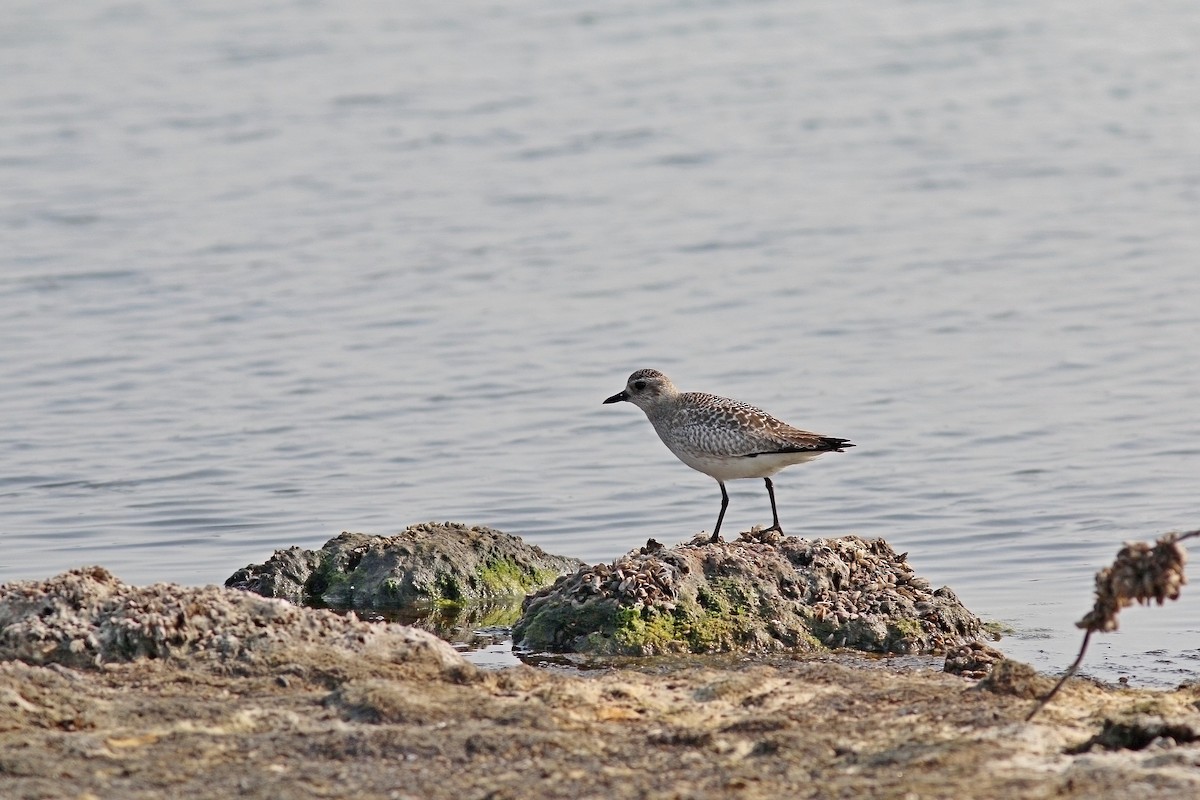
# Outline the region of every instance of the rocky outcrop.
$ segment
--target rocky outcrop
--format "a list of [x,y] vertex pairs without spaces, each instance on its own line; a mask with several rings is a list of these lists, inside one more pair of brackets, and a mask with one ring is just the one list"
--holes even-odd
[[194,588],[162,583],[141,587],[127,585],[100,566],[73,570],[44,581],[13,582],[0,587],[0,661],[14,659],[35,665],[56,664],[79,669],[146,659],[228,666],[295,657],[296,652],[315,649],[356,657],[368,654],[388,662],[426,662],[435,669],[468,667],[451,647],[431,634],[401,625],[366,623],[351,615],[305,608],[243,592],[210,586]]
[[448,523],[428,523],[412,526],[392,537],[345,532],[330,540],[319,550],[292,548],[277,551],[265,564],[248,566],[234,573],[224,585],[302,604],[317,604],[335,608],[404,609],[424,605],[464,605],[505,597],[521,597],[582,566],[581,560],[547,554],[541,548],[525,544],[520,538],[485,527]]
[[808,651],[844,647],[883,653],[931,654],[979,637],[982,622],[965,608],[949,588],[934,590],[883,539],[865,540],[852,536],[812,541],[755,530],[733,542],[709,544],[704,536],[669,550],[653,541],[608,565],[582,567],[526,600],[524,613],[513,629],[516,646],[535,651],[644,655],[667,653],[790,650]]
[[[385,797],[403,793],[432,800],[472,798],[669,797],[768,799],[811,796],[816,775],[822,797],[1180,798],[1200,796],[1199,686],[1161,692],[1069,680],[1055,702],[1031,723],[1027,714],[1055,681],[1015,662],[1000,660],[981,682],[926,669],[897,669],[849,651],[821,658],[660,659],[653,669],[568,670],[521,667],[491,671],[473,668],[427,633],[214,587],[128,586],[97,566],[51,578],[0,585],[0,784],[3,797],[162,797],[166,788],[181,797]],[[771,540],[752,536],[728,545],[650,546],[602,568],[588,568],[562,581],[583,595],[622,598],[627,612],[672,614],[705,598],[715,627],[723,612],[803,602],[841,623],[827,635],[849,637],[853,613],[882,620],[882,604],[910,600],[923,631],[913,642],[949,637],[950,605],[928,590],[882,542]],[[976,670],[997,654],[975,645],[951,654],[963,670]],[[745,641],[776,643],[768,631]],[[743,620],[724,630],[751,630]]]

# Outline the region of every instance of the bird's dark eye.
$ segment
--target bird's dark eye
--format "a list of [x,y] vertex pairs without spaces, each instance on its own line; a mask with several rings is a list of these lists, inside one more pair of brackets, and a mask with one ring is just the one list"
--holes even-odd
[[638,380],[633,383],[633,388],[638,391],[644,390],[646,386],[646,382],[643,380]]

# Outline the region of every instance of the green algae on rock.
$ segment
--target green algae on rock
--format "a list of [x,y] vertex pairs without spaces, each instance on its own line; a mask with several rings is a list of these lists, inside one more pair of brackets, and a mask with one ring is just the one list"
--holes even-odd
[[933,591],[883,539],[866,540],[853,536],[809,541],[754,529],[733,542],[710,544],[702,537],[669,549],[653,541],[610,564],[583,567],[526,600],[524,612],[513,631],[516,646],[536,651],[637,655],[785,650],[807,652],[843,646],[878,653],[934,654],[979,637],[983,626],[947,587]]
[[551,555],[515,536],[481,526],[470,527],[455,523],[427,523],[412,526],[392,536],[345,532],[329,540],[319,551],[295,547],[277,551],[265,564],[248,566],[234,573],[224,585],[302,604],[319,604],[334,608],[404,609],[419,605],[460,606],[498,598],[524,596],[583,564],[580,560]]

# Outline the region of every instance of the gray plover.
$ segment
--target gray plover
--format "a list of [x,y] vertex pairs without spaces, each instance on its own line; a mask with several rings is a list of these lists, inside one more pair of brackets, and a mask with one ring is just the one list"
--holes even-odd
[[773,523],[768,530],[781,531],[771,476],[789,466],[807,462],[827,452],[840,452],[854,445],[846,439],[825,436],[798,429],[747,403],[705,393],[680,392],[666,375],[654,369],[642,369],[631,374],[624,390],[604,400],[604,404],[628,401],[642,409],[665,445],[683,463],[715,479],[720,486],[722,497],[721,507],[710,542],[717,542],[722,521],[729,502],[724,481],[763,477],[770,498]]

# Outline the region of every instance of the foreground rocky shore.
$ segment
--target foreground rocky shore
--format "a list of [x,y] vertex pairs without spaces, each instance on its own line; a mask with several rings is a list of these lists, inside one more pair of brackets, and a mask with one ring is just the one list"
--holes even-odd
[[[797,650],[604,660],[605,668],[569,672],[521,666],[497,671],[480,670],[425,630],[294,605],[233,588],[126,585],[101,568],[87,568],[42,581],[0,586],[0,796],[7,798],[83,797],[414,798],[884,797],[1173,798],[1200,795],[1200,686],[1160,691],[1108,688],[1075,679],[1033,723],[1023,718],[1052,681],[1018,664],[1001,660],[983,680],[944,673],[941,658],[884,658],[843,651],[802,654]],[[987,649],[967,642],[952,649],[961,663]],[[574,596],[586,571],[583,567],[559,581]]]

